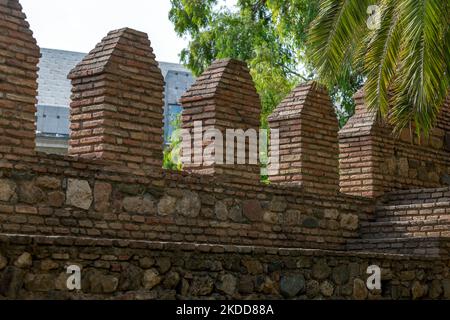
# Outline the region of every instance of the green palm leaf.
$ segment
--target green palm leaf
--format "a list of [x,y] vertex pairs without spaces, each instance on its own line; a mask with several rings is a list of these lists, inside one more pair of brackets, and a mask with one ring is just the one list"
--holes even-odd
[[364,57],[364,69],[367,76],[366,87],[367,96],[366,97],[369,109],[376,111],[383,116],[386,116],[389,110],[389,90],[398,65],[398,57],[401,41],[401,25],[399,22],[401,14],[395,4],[395,0],[384,1],[381,7],[381,11],[382,21],[379,29],[369,32],[367,50]]
[[343,63],[345,57],[352,57],[348,49],[352,49],[356,39],[361,38],[366,30],[364,27],[366,22],[365,13],[369,4],[374,1],[366,0],[325,0],[321,2],[318,17],[313,23],[310,31],[309,46],[313,48],[310,57],[322,79],[328,82],[334,82],[338,79],[343,67]]
[[[310,28],[310,59],[315,66],[321,80],[326,83],[332,83],[344,73],[349,64],[353,66],[355,61],[360,61],[366,80],[366,91],[369,108],[387,118],[397,132],[414,124],[417,134],[429,133],[434,125],[448,91],[450,83],[450,33],[449,29],[450,15],[450,2],[446,0],[381,0],[377,1],[361,0],[322,0],[319,15]],[[375,3],[381,7],[382,18],[379,30],[370,31],[365,25],[368,6]]]
[[402,38],[402,48],[399,55],[401,63],[395,80],[393,93],[394,95],[392,111],[390,118],[396,129],[398,131],[412,123],[415,125],[417,134],[429,133],[434,125],[447,93],[449,85],[449,78],[447,72],[447,65],[444,41],[445,32],[448,17],[447,6],[442,7],[442,0],[404,0],[399,3],[399,8],[403,13],[401,17],[403,27]]

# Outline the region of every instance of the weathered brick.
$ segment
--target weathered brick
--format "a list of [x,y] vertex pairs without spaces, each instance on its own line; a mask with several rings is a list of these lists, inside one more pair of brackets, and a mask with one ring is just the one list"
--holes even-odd
[[271,129],[279,129],[280,146],[278,150],[271,148],[271,155],[279,155],[279,166],[272,166],[269,170],[270,179],[277,184],[302,186],[304,189],[321,194],[338,192],[339,188],[338,137],[338,125],[337,118],[327,91],[315,82],[298,85],[283,101],[268,118]]
[[[2,119],[0,123],[0,130],[1,134],[0,143],[1,150],[8,152],[10,156],[15,155],[33,155],[35,146],[35,134],[36,128],[34,121],[36,111],[37,81],[37,62],[40,56],[40,51],[26,21],[26,16],[22,13],[22,9],[17,0],[0,1],[0,10],[8,14],[2,16],[2,21],[11,21],[11,17],[14,17],[14,23],[0,23],[0,46],[3,50],[0,56],[13,56],[15,59],[0,59],[0,68],[2,75],[9,75],[1,78],[0,115]],[[10,148],[14,145],[22,147]]]
[[[162,147],[163,125],[162,121],[164,82],[146,34],[128,28],[112,31],[68,74],[73,83],[71,110],[71,136],[69,154],[89,158],[97,158],[107,160],[133,169],[140,168],[144,171],[159,175],[162,167]],[[106,51],[105,46],[112,46]],[[156,142],[149,146],[149,141]],[[119,133],[118,128],[124,129]],[[81,112],[79,106],[83,106]]]

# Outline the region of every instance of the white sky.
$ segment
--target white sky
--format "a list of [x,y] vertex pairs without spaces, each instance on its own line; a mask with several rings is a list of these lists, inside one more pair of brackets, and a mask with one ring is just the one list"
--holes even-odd
[[[168,18],[170,7],[170,0],[20,0],[29,22],[40,47],[82,52],[89,52],[109,31],[125,27],[133,28],[148,33],[158,61],[179,62],[179,53],[187,44],[187,39],[178,38],[171,23]],[[233,5],[238,0],[226,0],[228,4]]]

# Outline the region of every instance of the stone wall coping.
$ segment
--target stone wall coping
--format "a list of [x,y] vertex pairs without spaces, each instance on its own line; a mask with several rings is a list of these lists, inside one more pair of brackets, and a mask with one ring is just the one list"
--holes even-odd
[[[369,252],[339,251],[316,249],[288,248],[277,248],[257,246],[224,245],[212,244],[202,244],[179,242],[168,242],[137,240],[111,239],[101,239],[85,237],[53,236],[25,235],[15,234],[0,234],[0,245],[47,246],[88,247],[109,247],[135,249],[143,249],[163,251],[193,252],[217,254],[228,253],[251,255],[266,255],[289,256],[313,256],[318,257],[327,256],[356,258],[387,259],[401,261],[435,261],[450,260],[450,258],[446,258],[434,256],[426,256],[410,254],[400,254]],[[429,240],[433,238],[426,238]]]

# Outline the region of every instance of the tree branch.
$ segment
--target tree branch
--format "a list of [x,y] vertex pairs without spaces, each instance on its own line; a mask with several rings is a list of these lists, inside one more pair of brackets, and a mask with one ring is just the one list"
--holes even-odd
[[308,81],[308,79],[299,73],[293,70],[287,66],[283,64],[279,63],[275,64],[277,65],[282,68],[283,68],[285,72],[291,74],[300,78],[305,81]]

